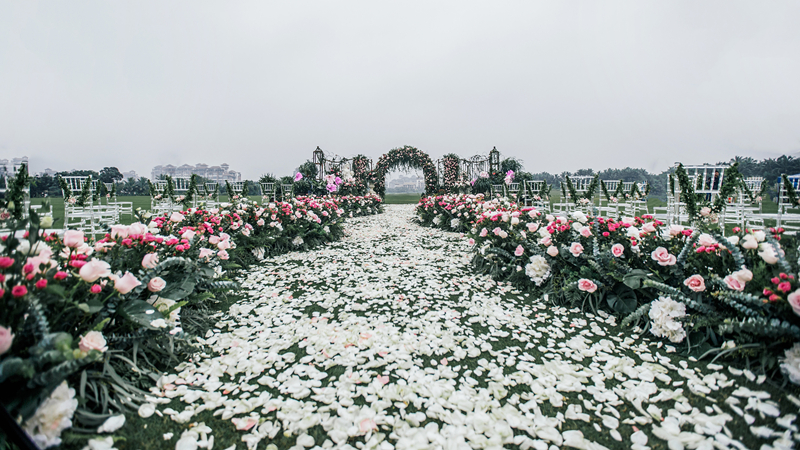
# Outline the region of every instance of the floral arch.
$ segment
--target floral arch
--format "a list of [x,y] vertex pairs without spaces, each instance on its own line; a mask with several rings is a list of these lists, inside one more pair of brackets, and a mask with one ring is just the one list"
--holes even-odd
[[382,197],[385,196],[385,178],[387,173],[394,169],[399,168],[404,170],[409,169],[422,169],[425,179],[426,193],[431,194],[435,193],[438,185],[438,177],[435,165],[428,154],[410,146],[405,146],[400,148],[396,148],[383,155],[379,158],[370,178],[373,184],[373,190]]

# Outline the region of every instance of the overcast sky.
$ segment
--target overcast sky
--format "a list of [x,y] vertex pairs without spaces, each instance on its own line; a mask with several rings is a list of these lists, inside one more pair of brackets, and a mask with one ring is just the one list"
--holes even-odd
[[28,155],[32,171],[115,167],[148,176],[154,164],[228,164],[250,180],[268,172],[284,176],[310,157],[315,147],[346,157],[362,153],[374,158],[401,145],[413,145],[436,158],[452,151],[465,158],[497,148],[505,156],[521,158],[528,172],[637,167],[660,173],[677,160],[688,164],[726,160],[736,155],[764,158],[800,152],[800,2],[705,1],[633,2],[441,2],[296,2],[104,1],[0,2],[0,158]]

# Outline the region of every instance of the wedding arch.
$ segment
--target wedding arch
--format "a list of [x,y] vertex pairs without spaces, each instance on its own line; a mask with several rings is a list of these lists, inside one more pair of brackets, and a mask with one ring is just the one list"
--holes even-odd
[[387,173],[398,168],[403,170],[414,169],[422,169],[425,178],[426,194],[435,194],[438,184],[438,178],[436,166],[428,154],[413,147],[409,146],[402,147],[393,149],[379,158],[370,178],[373,186],[373,190],[380,196],[385,196],[385,178]]

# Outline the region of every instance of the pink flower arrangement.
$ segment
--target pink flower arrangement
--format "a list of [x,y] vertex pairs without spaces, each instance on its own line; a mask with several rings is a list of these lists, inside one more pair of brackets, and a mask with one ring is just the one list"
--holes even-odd
[[706,287],[705,286],[704,279],[701,275],[695,274],[684,280],[683,284],[691,290],[695,292],[700,292],[705,291]]

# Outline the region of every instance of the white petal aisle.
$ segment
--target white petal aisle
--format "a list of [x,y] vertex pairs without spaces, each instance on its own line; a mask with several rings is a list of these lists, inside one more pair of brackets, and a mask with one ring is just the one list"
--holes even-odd
[[[458,235],[413,225],[413,205],[389,205],[385,214],[349,220],[347,238],[318,251],[289,254],[267,260],[241,280],[249,298],[234,305],[225,319],[201,341],[209,351],[160,380],[152,398],[158,414],[171,417],[174,433],[163,436],[165,448],[286,448],[449,449],[492,448],[548,449],[562,446],[583,449],[622,448],[792,448],[799,436],[794,420],[800,400],[752,373],[683,359],[670,348],[616,326],[615,318],[561,308],[470,271],[468,244]],[[139,411],[150,418],[154,411],[148,406]]]

